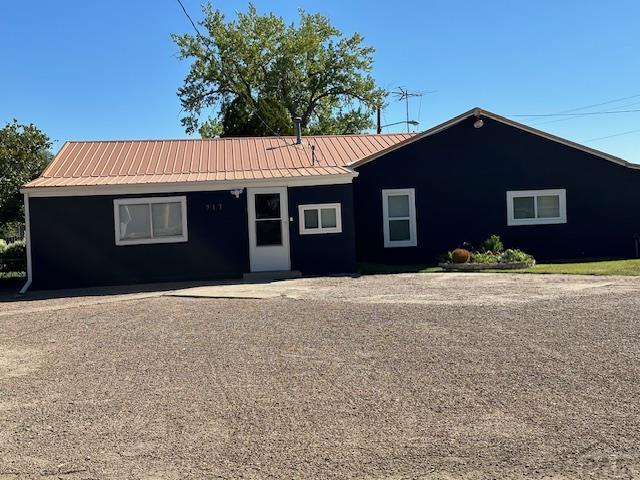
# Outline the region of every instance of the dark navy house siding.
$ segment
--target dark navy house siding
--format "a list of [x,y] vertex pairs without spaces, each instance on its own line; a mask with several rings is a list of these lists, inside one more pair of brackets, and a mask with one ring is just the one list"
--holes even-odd
[[[291,265],[293,270],[299,270],[305,274],[311,275],[349,273],[356,272],[355,232],[353,218],[353,193],[352,184],[299,187],[292,187],[288,188],[289,204],[289,214],[294,220],[290,225]],[[300,235],[299,230],[298,206],[306,204],[320,204],[323,203],[340,203],[342,215],[342,233]]]
[[[249,270],[246,192],[237,199],[226,191],[196,192],[174,194],[30,198],[33,279],[34,288],[57,288],[78,286],[238,277]],[[184,243],[115,246],[113,199],[117,198],[155,196],[186,195],[189,239]]]
[[[100,285],[228,278],[237,278],[250,271],[246,189],[237,200],[228,190],[221,191],[134,195],[30,198],[31,241],[34,288],[57,288]],[[289,216],[294,219],[290,224],[290,242],[291,268],[308,275],[354,272],[356,267],[352,184],[306,187],[288,187]],[[113,199],[119,198],[160,197],[185,194],[187,201],[188,242],[176,243],[115,246]],[[298,216],[298,204],[341,203],[343,232],[334,234],[299,235]]]
[[[501,235],[506,245],[530,252],[540,259],[566,259],[596,257],[632,257],[636,255],[635,238],[640,232],[640,172],[582,151],[484,117],[484,127],[475,130],[473,116],[452,127],[404,146],[357,168],[359,175],[354,181],[355,213],[358,260],[363,261],[389,263],[433,263],[439,255],[466,242],[476,246],[486,237],[495,233]],[[541,189],[566,189],[567,224],[548,225],[507,226],[506,195],[507,190],[537,190]],[[417,247],[384,248],[381,189],[415,188],[417,227]]]

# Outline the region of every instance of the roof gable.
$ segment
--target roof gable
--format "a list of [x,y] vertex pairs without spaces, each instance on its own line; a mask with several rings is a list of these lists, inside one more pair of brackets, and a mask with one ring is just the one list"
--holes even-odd
[[481,118],[485,117],[507,125],[550,140],[585,152],[598,157],[629,168],[636,169],[640,169],[640,165],[629,162],[623,159],[578,143],[528,126],[499,115],[480,108],[473,108],[447,121],[378,152],[375,152],[368,156],[359,160],[352,162],[348,167],[356,168],[376,159],[392,151],[419,140],[438,133],[456,125],[472,116]]

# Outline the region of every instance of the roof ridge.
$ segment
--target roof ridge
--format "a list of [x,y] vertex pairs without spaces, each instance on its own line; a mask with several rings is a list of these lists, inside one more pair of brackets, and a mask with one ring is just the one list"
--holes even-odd
[[[69,140],[64,143],[110,143],[133,142],[158,142],[181,141],[214,141],[237,140],[248,140],[271,139],[296,139],[295,135],[281,136],[247,136],[204,138],[159,138],[137,139],[101,139],[79,140]],[[334,134],[312,135],[303,135],[303,140],[306,138],[333,138],[356,137],[398,136],[412,136],[417,135],[421,132],[400,132],[396,133],[378,133],[348,134]]]

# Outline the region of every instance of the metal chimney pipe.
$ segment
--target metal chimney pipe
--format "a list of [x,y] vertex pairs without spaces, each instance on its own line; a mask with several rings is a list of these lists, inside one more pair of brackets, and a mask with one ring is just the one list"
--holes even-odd
[[302,135],[301,124],[302,120],[301,117],[297,116],[293,118],[293,121],[295,125],[296,143],[297,144],[302,144]]

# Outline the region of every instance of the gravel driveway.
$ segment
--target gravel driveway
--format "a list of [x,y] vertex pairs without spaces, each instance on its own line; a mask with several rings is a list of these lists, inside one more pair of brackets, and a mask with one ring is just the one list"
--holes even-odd
[[277,284],[281,296],[257,299],[183,298],[152,291],[122,294],[104,290],[53,299],[42,293],[27,301],[0,303],[0,479],[37,478],[88,479],[330,478],[447,479],[533,478],[537,479],[640,478],[640,278],[479,274],[407,274],[365,277],[302,279]]

